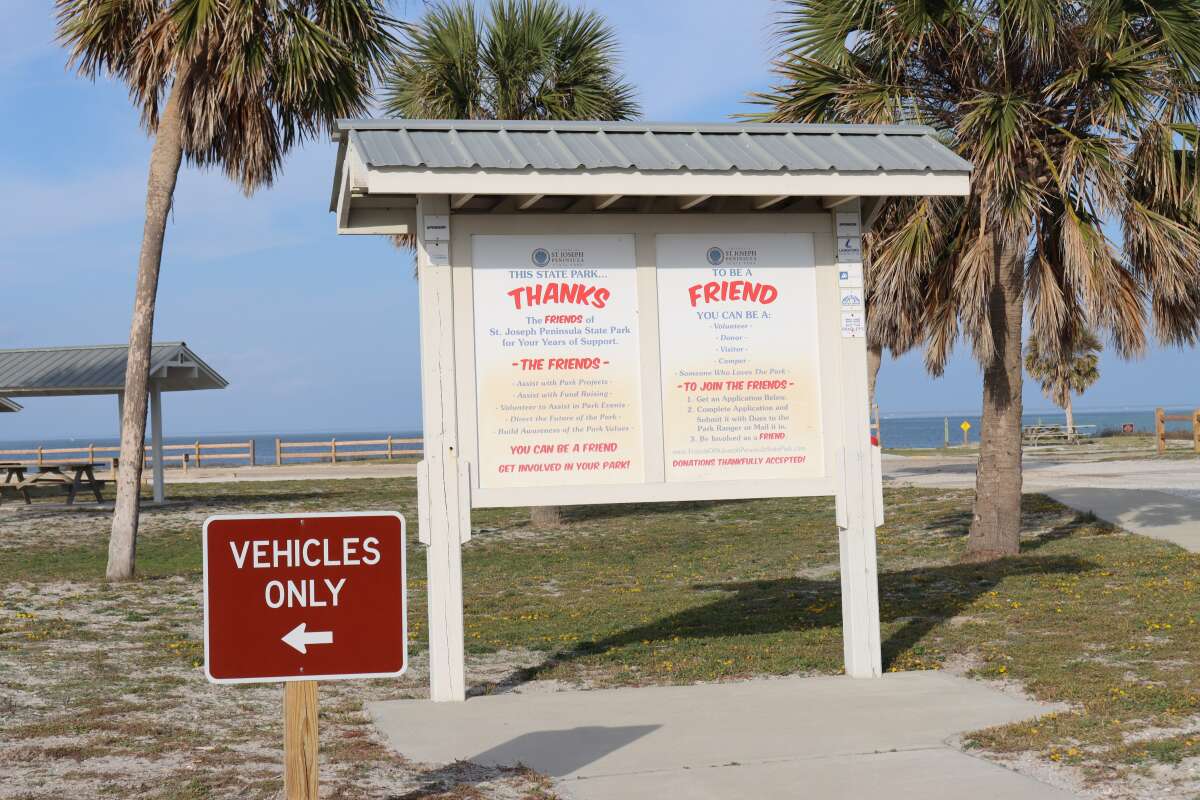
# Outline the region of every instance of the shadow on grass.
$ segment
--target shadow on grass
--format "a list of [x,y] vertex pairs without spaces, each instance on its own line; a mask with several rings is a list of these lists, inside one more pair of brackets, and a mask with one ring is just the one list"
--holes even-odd
[[[168,486],[168,500],[210,507],[225,506],[237,506],[241,507],[258,504],[281,503],[291,503],[312,500],[329,500],[332,494],[327,491],[282,491],[271,492],[215,494],[205,495],[172,495]],[[143,509],[142,514],[153,513],[156,509],[149,507]],[[171,511],[171,507],[165,507],[163,511]]]
[[[558,665],[644,642],[676,637],[698,639],[778,633],[842,627],[839,579],[794,578],[695,585],[696,591],[719,591],[725,593],[720,599],[596,641],[584,641],[567,651],[558,652],[539,665],[512,673],[501,685],[514,685],[536,679]],[[900,624],[882,644],[884,669],[890,667],[898,657],[923,639],[933,628],[958,614],[981,595],[993,589],[1006,578],[1035,575],[1079,573],[1095,567],[1091,562],[1072,556],[1029,555],[979,564],[954,564],[880,573],[879,580],[881,622]]]
[[653,503],[611,504],[589,505],[564,507],[561,512],[565,521],[572,522],[653,516],[705,511],[721,507],[729,507],[750,504],[753,500],[722,500],[720,501],[696,501]]
[[1098,526],[1106,532],[1110,532],[1116,528],[1110,524],[1099,519],[1092,512],[1079,512],[1073,519],[1046,532],[1034,538],[1021,541],[1021,553],[1032,552],[1055,542],[1066,539],[1077,533],[1077,529],[1082,526]]

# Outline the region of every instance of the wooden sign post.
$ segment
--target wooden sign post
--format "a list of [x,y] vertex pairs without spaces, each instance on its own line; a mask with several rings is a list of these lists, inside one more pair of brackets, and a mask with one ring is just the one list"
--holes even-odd
[[393,512],[352,512],[339,514],[216,516],[206,520],[203,535],[205,671],[213,683],[285,682],[283,697],[285,797],[289,800],[317,800],[319,783],[317,680],[400,676],[407,666],[404,517]]
[[319,780],[318,743],[318,698],[316,681],[293,681],[284,684],[284,795],[287,800],[317,800]]

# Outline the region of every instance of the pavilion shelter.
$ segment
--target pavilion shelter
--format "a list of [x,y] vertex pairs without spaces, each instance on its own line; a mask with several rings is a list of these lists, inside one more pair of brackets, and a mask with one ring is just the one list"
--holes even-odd
[[[867,390],[866,297],[861,240],[891,196],[968,196],[972,168],[927,127],[875,125],[416,120],[340,120],[331,203],[338,233],[400,236],[415,245],[419,290],[424,459],[418,467],[418,518],[426,550],[431,699],[453,702],[464,698],[461,544],[471,537],[470,511],[475,508],[834,495],[840,548],[845,666],[850,677],[878,677],[881,671],[875,529],[883,520],[879,451],[870,442]],[[590,447],[618,455],[574,463],[556,453],[587,452]]]
[[0,413],[9,412],[16,412],[21,410],[23,406],[8,398],[0,397]]
[[[128,350],[127,345],[102,345],[94,346],[9,349],[0,350],[0,398],[90,395],[115,395],[117,399],[118,439],[123,408],[125,378]],[[229,383],[183,342],[156,343],[152,347],[149,388],[153,494],[156,503],[164,501],[162,392],[224,389]]]

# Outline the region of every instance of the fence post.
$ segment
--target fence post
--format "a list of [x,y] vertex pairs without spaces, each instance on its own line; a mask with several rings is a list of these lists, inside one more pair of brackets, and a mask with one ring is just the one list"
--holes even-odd
[[[393,460],[393,438],[390,433],[387,438],[387,459],[389,462]],[[1200,452],[1200,444],[1198,444],[1198,452]],[[1197,411],[1198,415],[1200,415],[1200,410]],[[1200,443],[1200,439],[1198,439],[1198,443]]]
[[1200,407],[1194,410],[1192,422],[1194,451],[1198,454],[1200,454]]
[[336,438],[331,438],[331,463],[337,464],[337,459]]
[[280,466],[282,463],[282,457],[281,442],[279,437],[275,437],[275,450],[276,466]]
[[949,425],[948,418],[947,416],[944,420],[944,448],[948,449],[950,446]]
[[181,456],[181,468],[184,474],[186,474],[188,470],[189,463],[190,457],[188,453],[182,453]]
[[248,448],[249,466],[254,466],[256,462],[255,441],[252,437],[248,442]]
[[1164,409],[1160,407],[1155,409],[1155,428],[1157,453],[1162,456],[1165,452],[1166,446],[1165,421],[1165,413]]
[[88,449],[88,457],[89,463],[94,463],[95,461],[94,443],[90,443]]
[[40,444],[37,449],[37,454],[36,458],[39,469],[43,464],[43,448]]
[[195,459],[197,468],[201,467],[201,449],[199,439],[194,444]]

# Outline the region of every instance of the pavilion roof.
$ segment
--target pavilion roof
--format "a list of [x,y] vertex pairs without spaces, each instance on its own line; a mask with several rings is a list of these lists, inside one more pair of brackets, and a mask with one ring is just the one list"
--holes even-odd
[[[95,346],[32,348],[0,350],[0,397],[114,394],[123,391],[128,350],[127,345],[101,345]],[[153,344],[151,360],[151,379],[158,382],[162,391],[178,391],[225,388],[229,382],[202,360],[183,341]]]

